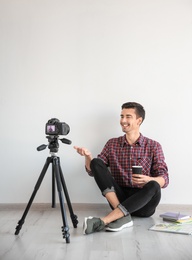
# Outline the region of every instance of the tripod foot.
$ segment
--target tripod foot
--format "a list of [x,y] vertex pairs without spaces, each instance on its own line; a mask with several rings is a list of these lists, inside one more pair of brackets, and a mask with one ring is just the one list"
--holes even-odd
[[79,223],[77,219],[78,218],[77,215],[71,215],[71,218],[73,225],[74,228],[77,228],[77,224]]
[[22,220],[19,220],[18,225],[16,227],[15,235],[18,235],[21,229],[23,224],[24,224],[24,220],[20,219]]
[[69,228],[67,227],[62,226],[61,229],[62,229],[63,237],[64,238],[66,239],[66,243],[70,243],[70,239]]

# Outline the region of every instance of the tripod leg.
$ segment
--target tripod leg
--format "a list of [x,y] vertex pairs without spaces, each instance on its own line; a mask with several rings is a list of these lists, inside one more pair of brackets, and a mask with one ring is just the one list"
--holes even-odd
[[64,238],[66,239],[66,243],[70,243],[70,239],[69,228],[67,224],[67,219],[64,204],[64,196],[62,190],[61,180],[59,172],[59,162],[58,157],[54,157],[53,160],[54,172],[56,180],[58,192],[60,203],[61,213],[62,215],[63,225],[62,229],[63,237]]
[[34,188],[34,190],[32,194],[25,210],[22,216],[22,217],[19,221],[17,226],[16,227],[15,235],[18,235],[25,221],[25,219],[30,208],[32,203],[39,188],[45,175],[50,163],[52,160],[52,158],[48,157],[42,170],[36,184]]
[[[62,184],[66,199],[70,214],[70,215],[73,225],[74,228],[77,228],[78,221],[77,219],[77,215],[74,214],[70,199],[67,188],[64,177],[62,171],[60,164],[59,162],[59,164],[60,176]],[[58,159],[59,161],[59,158]]]
[[52,163],[52,208],[55,208],[56,206],[55,191],[55,180],[54,171],[54,167]]

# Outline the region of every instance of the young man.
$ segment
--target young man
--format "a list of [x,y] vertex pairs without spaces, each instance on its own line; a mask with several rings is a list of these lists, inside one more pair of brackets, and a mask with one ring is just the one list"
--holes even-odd
[[[117,138],[113,138],[108,141],[97,158],[93,158],[91,153],[88,149],[75,146],[75,148],[79,154],[85,157],[85,163],[86,169],[89,175],[94,177],[98,186],[113,210],[108,215],[101,218],[95,217],[86,217],[83,226],[85,235],[105,229],[109,231],[119,231],[125,228],[134,225],[130,216],[148,217],[154,214],[156,208],[160,201],[161,195],[161,188],[167,187],[169,180],[168,171],[161,145],[155,141],[143,136],[140,132],[140,126],[145,117],[145,111],[142,105],[135,102],[128,102],[122,105],[120,124],[125,135]],[[133,165],[142,166],[142,174],[132,174],[132,167]]]

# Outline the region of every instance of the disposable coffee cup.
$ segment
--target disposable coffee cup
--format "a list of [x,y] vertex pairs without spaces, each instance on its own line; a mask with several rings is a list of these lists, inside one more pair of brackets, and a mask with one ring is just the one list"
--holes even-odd
[[132,166],[132,173],[135,174],[142,174],[142,166]]

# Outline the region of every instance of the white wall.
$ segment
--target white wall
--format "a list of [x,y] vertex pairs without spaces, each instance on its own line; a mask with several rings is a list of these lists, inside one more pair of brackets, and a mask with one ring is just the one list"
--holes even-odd
[[[48,149],[40,152],[36,152],[36,147],[43,143],[47,144],[44,128],[48,119],[56,117],[70,125],[71,131],[66,137],[74,143],[70,146],[60,143],[59,154],[68,189],[72,202],[95,203],[104,201],[92,178],[88,177],[84,170],[84,159],[75,152],[72,145],[87,146],[96,156],[109,138],[121,135],[121,129],[119,125],[119,117],[122,103],[129,101],[137,101],[144,105],[146,112],[146,119],[141,129],[143,134],[160,142],[163,147],[170,174],[170,185],[162,193],[162,203],[172,203],[191,204],[192,192],[191,186],[192,180],[192,171],[189,167],[192,160],[191,122],[192,82],[192,1],[186,0],[56,0],[0,0],[0,122],[1,126],[0,145],[0,203],[20,203],[28,201],[41,170],[49,153]],[[51,202],[51,169],[49,169],[34,202]]]

